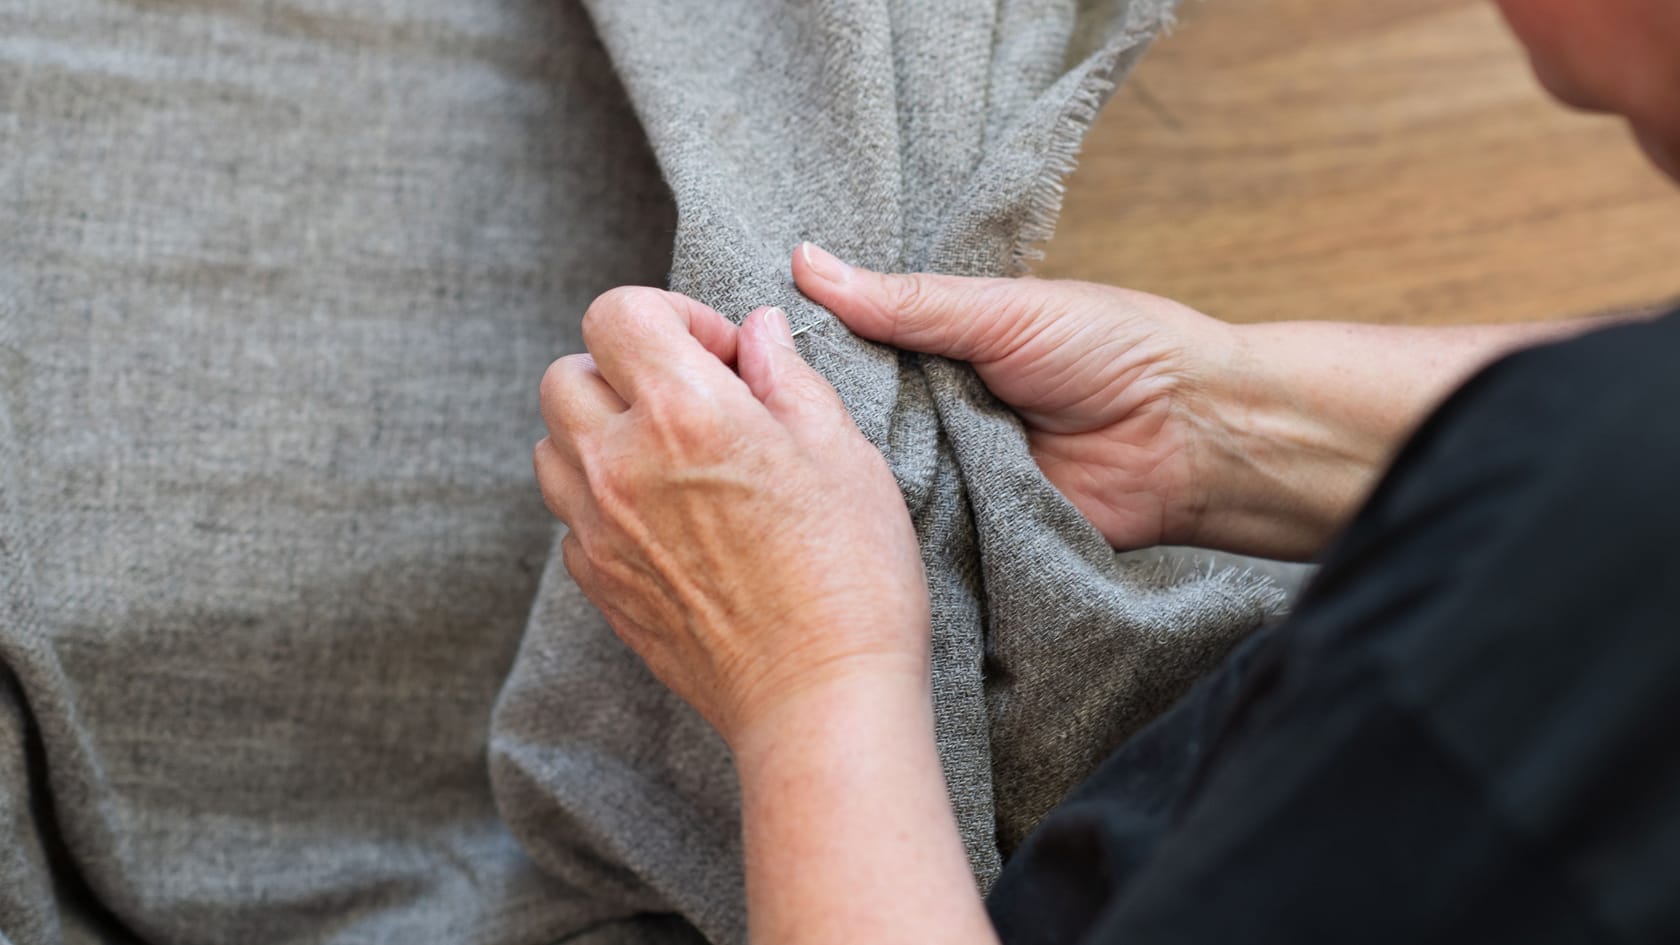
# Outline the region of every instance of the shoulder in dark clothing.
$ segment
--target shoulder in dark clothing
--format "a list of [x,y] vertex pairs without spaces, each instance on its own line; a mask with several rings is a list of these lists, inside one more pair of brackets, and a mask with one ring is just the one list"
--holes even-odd
[[1129,743],[1045,823],[1005,869],[989,901],[1005,942],[1287,943],[1680,941],[1680,651],[1680,502],[1680,420],[1680,316],[1516,353],[1473,379],[1422,428],[1338,544],[1292,620],[1248,646],[1172,711]]

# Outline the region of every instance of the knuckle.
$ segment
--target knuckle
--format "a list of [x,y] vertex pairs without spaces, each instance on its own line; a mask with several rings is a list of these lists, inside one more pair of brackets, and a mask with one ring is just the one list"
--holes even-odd
[[683,396],[660,400],[646,415],[646,428],[656,442],[672,457],[687,458],[710,455],[726,444],[730,429],[726,410],[706,391],[687,391]]
[[974,278],[925,273],[915,273],[894,277],[891,293],[894,320],[891,340],[897,344],[924,350],[931,349],[965,360],[971,360],[989,349],[985,326],[994,326],[1006,320],[1005,314],[1014,303],[1015,280]]
[[556,401],[562,396],[574,379],[584,361],[592,362],[588,355],[570,354],[557,359],[551,363],[545,371],[540,383],[540,394],[545,401]]
[[667,305],[665,291],[651,286],[631,285],[614,287],[601,295],[600,299],[621,310],[634,310],[650,304],[659,305]]
[[565,520],[566,511],[561,504],[556,496],[545,490],[542,495],[545,507],[554,518],[564,522]]
[[541,403],[546,407],[556,402],[564,385],[564,357],[554,361],[546,368],[539,384],[539,395]]
[[562,537],[561,546],[562,560],[569,570],[573,570],[573,565],[581,565],[585,563],[585,556],[581,540],[576,531],[569,531]]
[[586,595],[595,590],[596,578],[595,568],[583,543],[575,531],[568,533],[562,540],[561,547],[562,563],[568,572]]
[[569,511],[560,490],[553,481],[545,478],[539,481],[539,491],[545,506],[552,516],[562,522],[567,522]]
[[621,527],[633,520],[650,492],[650,475],[657,475],[657,468],[651,474],[646,464],[637,454],[609,453],[599,456],[587,457],[582,470],[583,486],[587,491],[599,516],[599,521],[611,527]]
[[622,482],[629,478],[633,464],[625,461],[627,457],[620,451],[604,448],[581,454],[579,468],[586,488],[592,496],[610,495],[617,490]]
[[585,420],[594,415],[585,409],[589,398],[585,385],[596,382],[589,376],[596,371],[594,359],[588,355],[577,354],[564,357],[551,364],[544,375],[540,392],[540,410],[554,448],[562,455],[575,456],[584,450],[601,435],[595,424]]
[[893,277],[890,281],[890,295],[892,307],[901,322],[920,322],[931,315],[936,290],[929,275],[924,273],[913,273]]
[[627,318],[631,318],[653,306],[669,305],[662,290],[644,286],[619,286],[602,293],[588,307],[583,315],[582,326],[586,338],[611,325],[621,325]]
[[948,352],[964,360],[979,362],[997,361],[1015,351],[1023,340],[1045,324],[1041,311],[1053,305],[1055,293],[1049,287],[1054,284],[1027,279],[956,278],[945,292],[946,320],[936,328],[943,339]]
[[852,426],[851,416],[838,391],[826,378],[814,371],[792,375],[784,381],[792,387],[795,394],[801,402],[812,405],[826,419]]

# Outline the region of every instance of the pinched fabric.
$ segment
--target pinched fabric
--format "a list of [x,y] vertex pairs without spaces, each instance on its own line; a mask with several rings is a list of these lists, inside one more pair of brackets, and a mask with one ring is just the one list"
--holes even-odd
[[1089,118],[1168,17],[1162,0],[467,0],[178,0],[20,0],[0,9],[0,707],[0,941],[29,945],[81,942],[741,942],[745,934],[735,781],[723,743],[622,648],[565,574],[529,471],[537,380],[550,359],[578,348],[578,317],[593,296],[616,284],[666,282],[736,317],[767,303],[791,312],[805,356],[835,383],[862,429],[887,456],[916,520],[934,604],[934,680],[940,753],[978,884],[1070,785],[1278,604],[1275,588],[1241,570],[1198,568],[1165,551],[1117,555],[1035,469],[1019,425],[962,365],[863,343],[791,287],[786,260],[803,238],[871,267],[983,275],[1015,273],[1053,224],[1061,182]]

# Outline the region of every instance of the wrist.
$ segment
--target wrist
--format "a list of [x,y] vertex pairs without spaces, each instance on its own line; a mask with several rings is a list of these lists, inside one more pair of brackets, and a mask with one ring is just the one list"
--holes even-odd
[[1362,416],[1356,394],[1336,388],[1335,372],[1348,366],[1312,364],[1313,352],[1285,325],[1230,325],[1230,339],[1209,378],[1192,422],[1197,424],[1189,544],[1241,553],[1296,560],[1309,559],[1348,518],[1369,489],[1392,449],[1393,435]]
[[814,747],[850,742],[882,721],[926,716],[931,737],[931,681],[926,657],[909,654],[882,654],[847,658],[788,682],[754,701],[725,735],[743,777],[787,760],[789,745]]
[[733,746],[740,783],[751,940],[811,943],[995,941],[975,886],[951,808],[936,749],[930,687],[925,668],[911,673],[900,667],[838,677],[793,693],[741,731]]
[[1315,554],[1360,505],[1409,433],[1464,380],[1485,364],[1516,347],[1579,333],[1593,323],[1429,328],[1329,322],[1293,322],[1236,326],[1227,369],[1217,372],[1209,402],[1205,489],[1197,544],[1274,557],[1305,558]]

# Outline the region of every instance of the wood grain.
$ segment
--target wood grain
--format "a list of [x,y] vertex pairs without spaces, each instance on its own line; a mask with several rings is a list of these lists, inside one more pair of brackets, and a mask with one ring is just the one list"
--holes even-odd
[[1618,119],[1572,113],[1549,101],[1529,74],[1525,56],[1486,0],[1214,0],[1187,6],[1179,29],[1159,43],[1099,118],[1068,188],[1062,221],[1036,274],[1110,282],[1162,294],[1233,321],[1309,318],[1399,323],[1464,323],[1559,317],[1650,305],[1680,296],[1680,194],[1643,159]]

